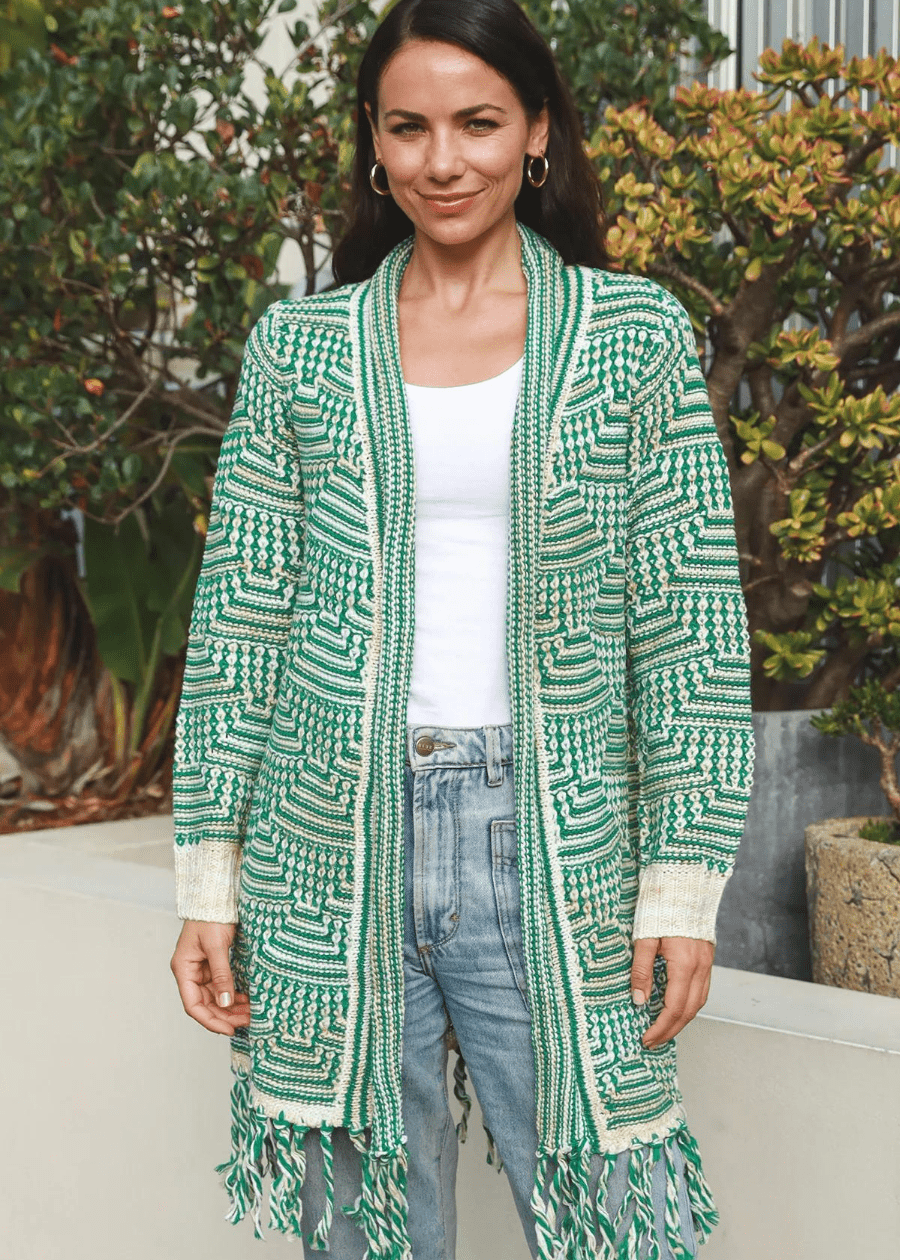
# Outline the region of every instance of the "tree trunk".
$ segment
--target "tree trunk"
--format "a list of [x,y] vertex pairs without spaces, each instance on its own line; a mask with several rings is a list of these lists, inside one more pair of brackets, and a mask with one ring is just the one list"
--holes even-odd
[[93,767],[102,767],[107,739],[98,695],[99,673],[91,624],[67,562],[46,555],[24,574],[19,593],[0,592],[0,740],[21,771],[21,792],[52,797],[71,792],[73,784]]

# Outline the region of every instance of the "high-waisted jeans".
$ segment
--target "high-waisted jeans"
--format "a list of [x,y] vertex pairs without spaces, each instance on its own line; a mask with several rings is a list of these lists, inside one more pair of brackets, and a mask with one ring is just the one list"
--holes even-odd
[[[408,1142],[407,1190],[412,1260],[454,1260],[457,1223],[455,1197],[458,1138],[447,1095],[448,1032],[451,1022],[488,1129],[504,1166],[531,1255],[538,1255],[530,1201],[537,1171],[534,1067],[520,919],[511,725],[467,728],[407,727],[405,843],[405,1011],[402,1064],[403,1116]],[[329,1237],[332,1260],[361,1260],[367,1247],[361,1230],[340,1211],[341,1205],[353,1203],[360,1191],[359,1155],[344,1129],[333,1133],[335,1209]],[[303,1191],[303,1216],[312,1228],[322,1215],[324,1200],[321,1150],[313,1132],[306,1140],[307,1174]],[[653,1199],[662,1260],[673,1260],[665,1238],[665,1160],[653,1166]],[[697,1253],[680,1152],[673,1142],[685,1247]],[[613,1220],[625,1192],[628,1155],[625,1151],[610,1175],[605,1202]],[[307,1260],[323,1254],[305,1246]],[[620,1237],[626,1233],[631,1211],[622,1223]]]

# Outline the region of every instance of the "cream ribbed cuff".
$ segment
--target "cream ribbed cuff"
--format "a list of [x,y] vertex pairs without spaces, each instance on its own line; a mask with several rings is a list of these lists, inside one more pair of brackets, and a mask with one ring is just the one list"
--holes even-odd
[[711,870],[703,863],[652,863],[640,871],[639,891],[632,934],[632,939],[680,936],[716,942],[716,920],[719,904],[731,870],[724,874]]
[[175,845],[176,915],[183,919],[227,923],[239,922],[238,903],[242,849],[240,844],[223,841],[201,841],[193,844]]

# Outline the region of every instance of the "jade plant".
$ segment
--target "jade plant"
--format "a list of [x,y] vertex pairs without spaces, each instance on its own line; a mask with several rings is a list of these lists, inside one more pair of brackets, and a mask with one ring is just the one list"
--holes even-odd
[[860,827],[860,835],[864,838],[883,843],[900,844],[900,781],[898,777],[898,756],[900,752],[900,691],[888,691],[877,679],[869,679],[863,685],[850,687],[848,696],[835,704],[830,711],[810,718],[811,724],[825,735],[834,736],[855,735],[878,752],[881,768],[880,783],[894,818],[871,819]]
[[753,703],[756,710],[829,707],[870,676],[894,690],[900,680],[900,173],[890,156],[900,141],[900,65],[885,53],[859,60],[815,40],[764,52],[757,75],[759,90],[720,91],[698,84],[675,93],[675,124],[664,127],[642,107],[610,108],[590,139],[590,150],[609,193],[609,246],[618,267],[652,276],[676,292],[691,312],[717,427],[728,459],[753,649]]

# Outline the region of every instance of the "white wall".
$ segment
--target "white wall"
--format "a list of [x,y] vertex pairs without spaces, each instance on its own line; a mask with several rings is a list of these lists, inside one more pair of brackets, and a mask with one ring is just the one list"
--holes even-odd
[[[226,1223],[228,1201],[212,1168],[229,1154],[228,1039],[206,1031],[184,1015],[169,964],[180,924],[174,915],[170,817],[0,837],[0,982],[4,996],[2,1106],[0,1254],[14,1260],[233,1260],[256,1254],[251,1223]],[[716,967],[708,1006],[679,1037],[681,1084],[723,1220],[701,1253],[703,1260],[840,1260],[895,1255],[900,1219],[900,1004],[890,999]],[[460,1165],[460,1260],[528,1260],[505,1177],[486,1165],[480,1119],[474,1110]],[[298,1241],[267,1234],[265,1255],[302,1255]]]

